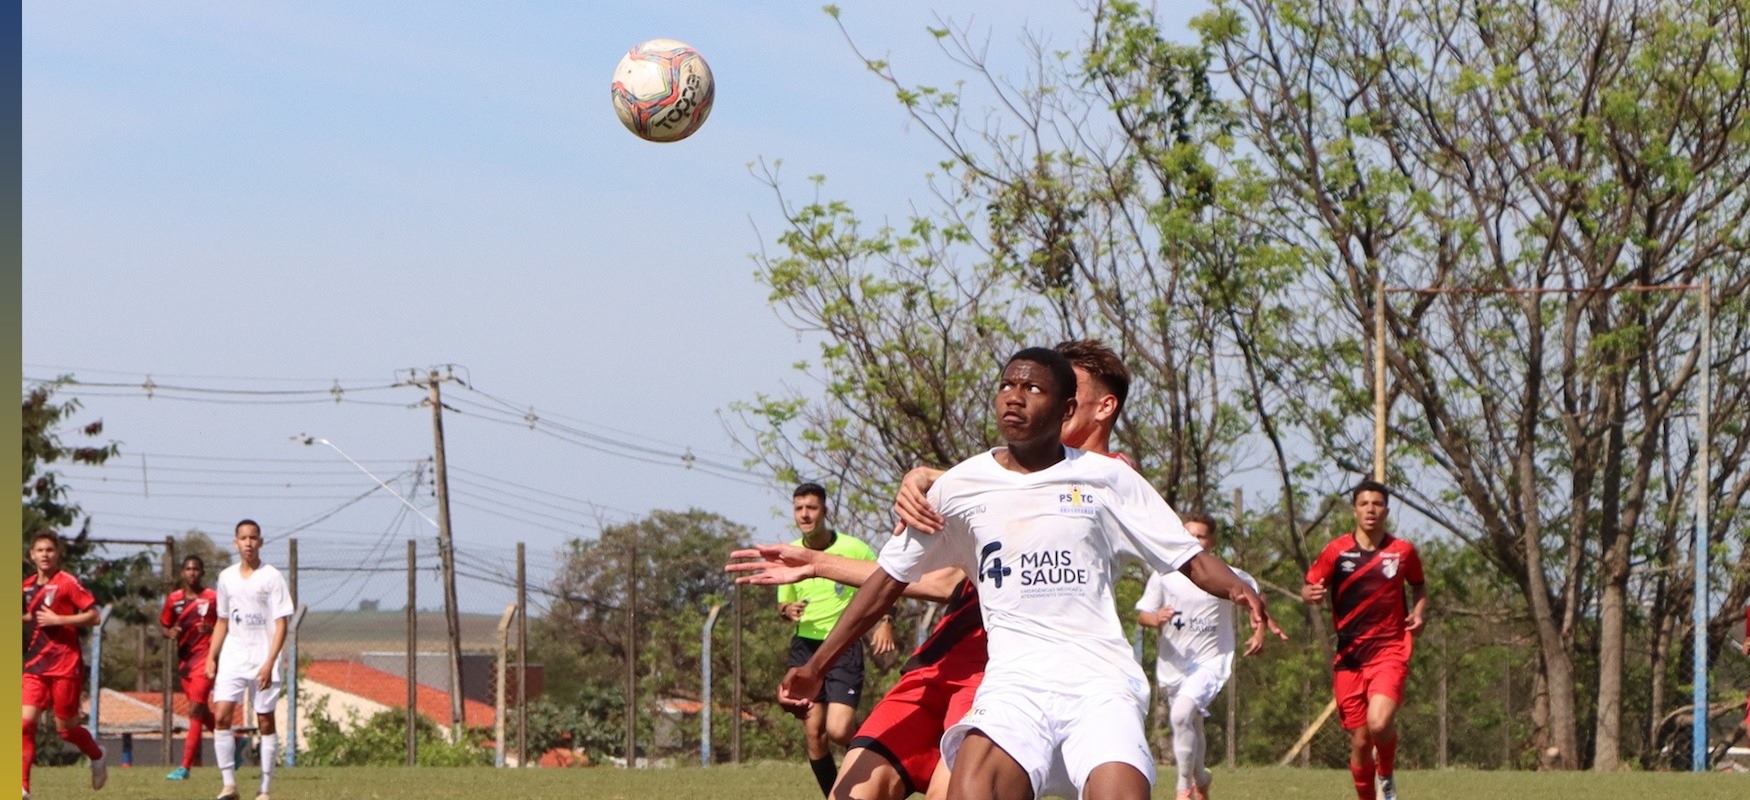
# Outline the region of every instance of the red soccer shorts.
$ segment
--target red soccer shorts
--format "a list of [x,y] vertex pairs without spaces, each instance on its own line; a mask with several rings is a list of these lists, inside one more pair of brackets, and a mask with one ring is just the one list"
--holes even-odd
[[42,709],[52,708],[56,719],[76,719],[79,715],[79,699],[82,682],[79,678],[35,675],[27,673],[23,675],[22,705]]
[[944,731],[963,717],[972,704],[982,672],[960,679],[946,679],[934,669],[924,668],[908,672],[877,704],[859,729],[850,747],[865,747],[880,753],[897,766],[911,793],[924,793],[941,758],[940,743]]
[[1346,731],[1366,726],[1368,706],[1371,697],[1377,695],[1385,696],[1401,704],[1403,685],[1407,676],[1408,666],[1406,661],[1393,658],[1381,658],[1365,664],[1358,670],[1336,670],[1333,674],[1333,686],[1342,726]]
[[214,681],[205,674],[204,663],[200,663],[181,671],[179,678],[180,689],[190,704],[199,705],[210,704]]

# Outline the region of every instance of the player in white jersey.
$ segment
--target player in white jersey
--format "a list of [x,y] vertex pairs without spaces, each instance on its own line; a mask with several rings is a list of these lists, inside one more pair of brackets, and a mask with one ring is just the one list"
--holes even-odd
[[[1155,679],[1168,706],[1178,778],[1176,800],[1207,800],[1212,776],[1206,768],[1206,744],[1203,721],[1210,705],[1231,676],[1235,648],[1234,605],[1227,599],[1211,596],[1177,571],[1152,574],[1137,605],[1139,625],[1160,630]],[[1216,552],[1215,519],[1200,512],[1183,516],[1184,526],[1208,553]],[[1246,656],[1261,651],[1265,633],[1258,629],[1247,643]],[[1234,574],[1256,591],[1256,581],[1241,569],[1233,568]]]
[[286,582],[278,569],[261,561],[262,532],[256,521],[245,519],[235,526],[235,541],[240,561],[221,572],[216,585],[217,616],[206,666],[207,674],[214,678],[213,710],[216,721],[214,744],[224,786],[217,800],[237,800],[235,740],[230,730],[236,705],[252,694],[260,739],[261,783],[255,800],[268,800],[277,752],[275,712],[282,681],[281,655],[287,632],[287,619],[295,612]]
[[880,557],[881,570],[871,576],[812,660],[786,675],[780,695],[812,697],[830,660],[892,607],[907,583],[946,565],[959,567],[976,581],[988,634],[989,662],[971,711],[943,735],[942,753],[952,772],[949,796],[974,800],[1080,794],[1084,797],[1147,798],[1155,771],[1143,728],[1149,689],[1122,631],[1112,589],[1121,559],[1141,558],[1158,570],[1186,569],[1196,584],[1249,607],[1255,627],[1273,627],[1257,594],[1185,532],[1176,515],[1148,482],[1123,462],[1062,446],[1061,424],[1074,407],[1075,376],[1066,358],[1047,348],[1027,348],[1009,359],[994,398],[998,427],[1008,446],[971,458],[945,473],[930,490],[930,502],[948,522],[934,537],[913,531],[889,540]]

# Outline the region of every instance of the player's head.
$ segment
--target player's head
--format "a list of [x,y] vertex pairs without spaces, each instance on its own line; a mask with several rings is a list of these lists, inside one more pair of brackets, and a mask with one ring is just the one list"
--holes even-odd
[[1055,349],[1032,347],[1016,352],[1005,364],[994,402],[999,431],[1010,445],[1044,444],[1061,442],[1062,429],[1076,405],[1077,378],[1070,361]]
[[805,482],[798,485],[793,492],[793,517],[800,532],[806,536],[814,533],[822,527],[827,512],[826,491],[823,485],[812,482]]
[[1109,433],[1118,420],[1127,397],[1131,379],[1129,371],[1117,354],[1101,341],[1088,339],[1061,342],[1054,348],[1070,361],[1077,380],[1075,412],[1063,423],[1062,438],[1066,445],[1079,448],[1091,440],[1096,432]]
[[1204,551],[1214,553],[1218,547],[1217,530],[1216,520],[1206,512],[1194,512],[1182,516],[1181,520],[1186,529],[1202,546]]
[[1352,503],[1358,527],[1371,536],[1383,531],[1386,517],[1388,513],[1389,490],[1383,483],[1370,479],[1360,481],[1351,493]]
[[185,586],[192,588],[200,586],[204,576],[204,561],[199,555],[189,555],[182,559],[180,569],[180,575]]
[[243,519],[236,524],[234,540],[240,555],[246,561],[252,564],[257,562],[263,542],[263,537],[260,525],[252,519]]
[[64,557],[64,543],[56,531],[42,528],[33,534],[29,551],[32,564],[42,573],[53,572],[59,568]]

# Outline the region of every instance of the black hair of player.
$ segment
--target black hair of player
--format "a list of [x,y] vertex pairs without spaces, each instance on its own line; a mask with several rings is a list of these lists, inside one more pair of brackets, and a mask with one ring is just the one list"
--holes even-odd
[[1005,369],[1017,361],[1027,361],[1045,367],[1052,375],[1058,386],[1058,400],[1066,401],[1075,397],[1077,384],[1077,379],[1069,359],[1054,349],[1041,347],[1028,347],[1017,352],[1009,358],[1005,365]]
[[1387,486],[1381,482],[1370,479],[1365,479],[1355,486],[1351,494],[1351,503],[1358,501],[1361,494],[1368,492],[1376,492],[1389,502],[1391,493]]

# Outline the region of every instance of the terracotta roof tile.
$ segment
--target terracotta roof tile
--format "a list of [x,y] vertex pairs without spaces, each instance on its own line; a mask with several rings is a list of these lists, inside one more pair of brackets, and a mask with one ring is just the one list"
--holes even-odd
[[[393,708],[404,708],[407,695],[406,680],[402,677],[367,666],[359,662],[343,660],[318,660],[308,663],[304,673],[305,679]],[[423,684],[417,684],[417,712],[441,726],[448,726],[450,721],[450,699],[448,693]],[[490,728],[494,723],[494,709],[489,705],[464,698],[464,720],[470,728]]]

